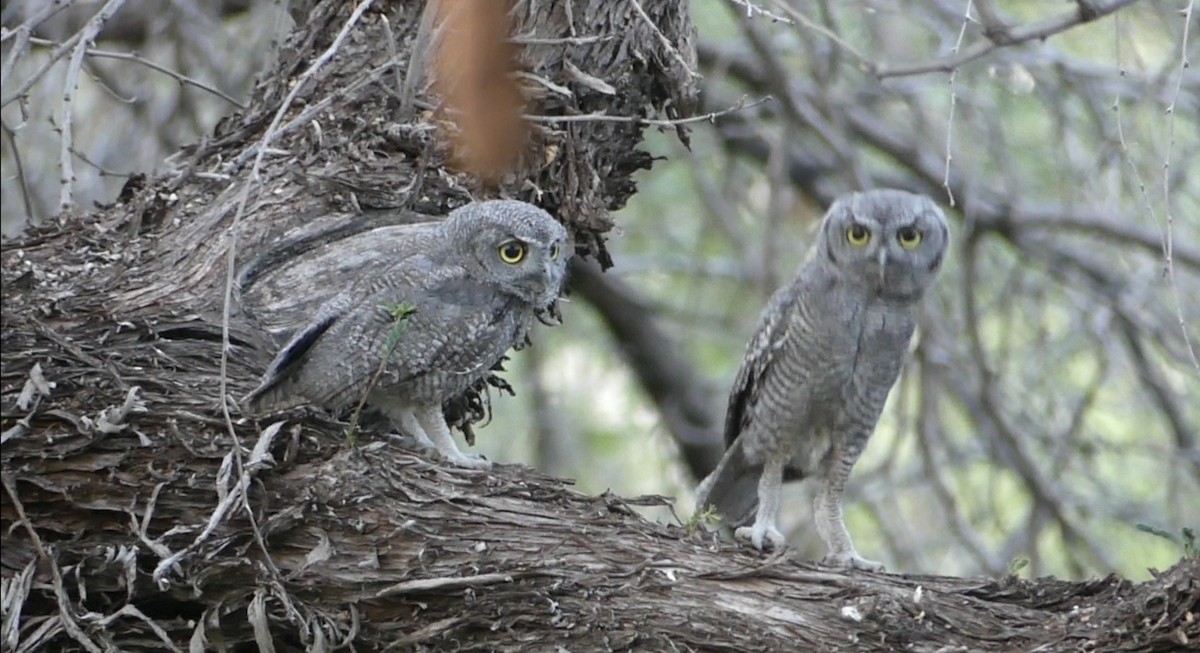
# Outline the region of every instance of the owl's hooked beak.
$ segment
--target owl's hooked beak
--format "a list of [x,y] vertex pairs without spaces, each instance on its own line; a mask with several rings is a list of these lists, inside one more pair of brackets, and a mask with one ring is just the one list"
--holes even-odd
[[881,248],[878,253],[879,271],[879,279],[881,287],[885,283],[886,269],[888,258],[888,250],[885,248]]

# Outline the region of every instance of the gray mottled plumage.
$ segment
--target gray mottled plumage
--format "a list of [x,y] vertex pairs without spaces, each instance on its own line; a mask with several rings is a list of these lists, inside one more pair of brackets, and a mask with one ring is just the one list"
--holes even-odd
[[[366,395],[368,405],[378,408],[399,428],[427,446],[434,446],[454,464],[486,468],[487,460],[459,452],[443,416],[441,405],[483,377],[509,349],[523,342],[539,313],[549,307],[559,294],[570,254],[567,231],[548,214],[533,205],[509,199],[471,203],[452,212],[444,221],[412,230],[412,247],[399,247],[386,265],[364,273],[354,285],[330,299],[307,326],[296,333],[271,362],[260,385],[246,398],[252,411],[313,403],[338,411],[355,405]],[[398,339],[394,306],[411,305]]]
[[842,496],[846,481],[875,426],[889,392],[897,378],[914,330],[916,306],[938,272],[947,246],[948,228],[943,212],[927,197],[895,190],[875,190],[840,198],[829,210],[821,223],[815,247],[791,283],[774,293],[748,346],[731,393],[725,425],[726,452],[719,464],[697,489],[698,507],[712,506],[741,538],[760,549],[784,545],[777,524],[782,481],[814,477],[818,485],[814,502],[815,527],[830,550],[825,561],[839,566],[878,570],[883,566],[859,557],[842,520]]

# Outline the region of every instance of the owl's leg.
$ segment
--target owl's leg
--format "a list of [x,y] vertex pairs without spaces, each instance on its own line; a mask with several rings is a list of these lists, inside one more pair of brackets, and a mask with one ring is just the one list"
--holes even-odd
[[785,539],[778,529],[777,523],[780,504],[783,470],[787,456],[772,456],[767,459],[758,483],[758,503],[754,525],[737,528],[734,534],[736,538],[744,541],[748,540],[755,548],[761,551],[765,548],[777,551],[782,549],[785,543]]
[[452,464],[463,467],[483,469],[491,467],[492,463],[478,454],[465,454],[459,450],[445,421],[440,404],[420,408],[416,412],[416,418],[421,424],[431,440],[434,447]]
[[846,482],[863,446],[859,445],[848,450],[836,448],[830,454],[831,459],[825,472],[820,478],[814,501],[814,516],[818,533],[826,544],[829,551],[822,562],[833,566],[883,572],[885,567],[880,563],[865,559],[858,555],[844,523],[842,501]]
[[400,427],[402,431],[413,436],[419,446],[427,448],[435,448],[434,444],[418,421],[412,409],[406,409],[403,413],[401,420]]
[[436,448],[417,420],[413,409],[406,404],[393,401],[376,399],[373,403],[388,419],[394,427],[399,429],[403,435],[411,436],[420,448]]

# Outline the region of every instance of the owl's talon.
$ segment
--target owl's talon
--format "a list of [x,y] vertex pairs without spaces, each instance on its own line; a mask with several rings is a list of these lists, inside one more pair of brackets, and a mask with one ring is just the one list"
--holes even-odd
[[493,463],[480,454],[467,454],[457,451],[452,452],[442,452],[448,462],[459,467],[474,469],[490,469]]
[[402,447],[409,450],[420,452],[425,452],[436,449],[435,445],[423,434],[419,437],[403,433],[389,433],[388,438]]
[[822,564],[845,569],[855,569],[880,573],[885,572],[885,566],[881,563],[873,561],[863,558],[853,551],[835,554],[836,553],[828,553],[822,560]]
[[734,533],[735,539],[743,542],[747,542],[756,549],[760,551],[781,551],[785,545],[785,538],[775,527],[756,524],[752,526],[745,526],[737,528]]

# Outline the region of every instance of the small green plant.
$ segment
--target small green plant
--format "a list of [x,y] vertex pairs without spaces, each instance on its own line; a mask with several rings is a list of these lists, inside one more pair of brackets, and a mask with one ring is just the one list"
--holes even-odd
[[1185,527],[1181,528],[1179,536],[1155,526],[1139,522],[1136,526],[1138,530],[1163,538],[1181,547],[1185,557],[1192,558],[1200,556],[1200,549],[1197,544],[1195,530],[1189,527]]
[[1030,562],[1030,558],[1018,556],[1011,559],[1007,565],[1007,576],[1012,577],[1016,577],[1019,573],[1022,570],[1029,566]]
[[403,334],[407,328],[407,320],[412,314],[416,312],[416,305],[405,302],[390,304],[380,304],[379,308],[387,313],[393,322],[389,331],[389,335],[387,343],[387,356],[391,355]]
[[686,529],[689,534],[695,533],[700,525],[713,525],[719,523],[721,516],[717,512],[713,506],[706,506],[705,508],[696,510],[685,524]]
[[381,303],[377,307],[388,315],[392,322],[388,332],[383,354],[378,367],[364,390],[360,399],[351,416],[349,424],[346,430],[346,439],[349,446],[354,446],[357,441],[359,419],[371,389],[375,386],[385,369],[388,361],[407,329],[407,320],[416,310],[416,306],[406,302],[398,303]]

